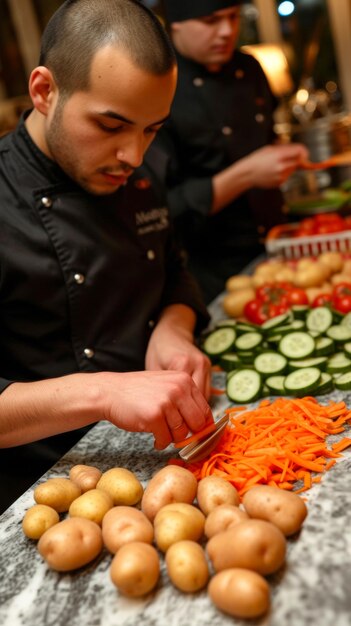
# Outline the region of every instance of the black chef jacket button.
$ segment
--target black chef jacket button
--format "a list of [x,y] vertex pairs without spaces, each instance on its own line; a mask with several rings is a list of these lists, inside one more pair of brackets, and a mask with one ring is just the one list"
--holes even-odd
[[230,136],[231,135],[233,131],[231,127],[229,126],[224,126],[222,129],[222,134],[226,136]]
[[53,203],[51,199],[48,197],[45,196],[41,198],[41,202],[44,207],[49,208],[51,207]]
[[204,82],[204,81],[201,77],[197,77],[193,79],[193,82],[194,86],[199,87],[203,86]]
[[148,260],[154,260],[156,258],[156,254],[155,254],[154,250],[150,249],[147,252],[147,256]]
[[150,329],[153,329],[155,326],[155,321],[151,319],[150,321],[149,319],[148,325]]
[[87,349],[84,349],[84,355],[89,359],[93,358],[95,353],[93,352],[95,351],[89,348],[85,348]]
[[265,119],[265,116],[261,113],[259,113],[255,115],[255,119],[258,123],[262,123]]
[[83,274],[79,273],[75,273],[74,275],[74,279],[76,283],[80,285],[84,283],[85,281],[85,276]]
[[236,69],[235,76],[236,78],[240,79],[244,77],[244,71],[242,69],[238,69],[237,71]]

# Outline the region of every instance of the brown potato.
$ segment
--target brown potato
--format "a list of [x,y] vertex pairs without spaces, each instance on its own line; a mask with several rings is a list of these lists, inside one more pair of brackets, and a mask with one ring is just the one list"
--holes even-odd
[[255,572],[246,569],[236,568],[231,568],[217,573],[211,580],[208,587],[208,592],[211,599],[217,608],[230,615],[239,618],[255,618],[267,612],[270,606],[270,591],[268,583],[262,576]]
[[206,519],[204,530],[206,536],[209,540],[213,536],[230,528],[234,525],[249,518],[247,513],[236,506],[228,504],[223,504],[218,506],[210,512]]
[[158,553],[154,547],[148,544],[140,542],[132,542],[122,546],[118,551],[112,561],[110,571],[111,580],[121,593],[127,596],[134,597],[142,596],[150,592],[157,584],[160,574],[160,565]]
[[225,312],[229,317],[235,318],[239,317],[243,315],[244,308],[247,302],[255,298],[255,289],[252,287],[248,287],[246,288],[228,292],[223,298],[222,305]]
[[36,504],[26,511],[22,524],[23,532],[28,538],[37,540],[41,537],[43,533],[51,527],[59,522],[60,518],[56,510],[46,505],[40,504]]
[[252,287],[252,278],[251,276],[242,274],[243,275],[234,275],[228,278],[225,285],[226,290],[230,291],[234,291],[240,289],[246,288],[248,287]]
[[111,496],[107,492],[96,489],[91,489],[84,493],[72,502],[69,508],[69,515],[72,517],[81,517],[86,518],[100,525],[105,515],[113,506],[113,501]]
[[193,593],[198,591],[204,587],[207,583],[209,578],[209,569],[204,550],[198,543],[188,540],[184,540],[171,545],[167,551],[165,559],[169,577],[174,586],[184,592]]
[[197,495],[197,500],[200,508],[206,516],[218,506],[222,504],[228,504],[236,506],[239,506],[240,502],[240,498],[237,491],[233,485],[225,479],[218,476],[207,476],[200,480],[198,484]]
[[188,470],[182,467],[174,465],[169,465],[158,471],[151,479],[146,487],[141,503],[142,510],[149,519],[153,521],[158,511],[164,506],[170,503],[181,502],[191,504],[195,498],[197,490],[197,481],[193,474]]
[[83,465],[75,465],[70,469],[69,476],[70,480],[76,484],[80,487],[82,494],[91,489],[95,489],[98,481],[101,477],[102,473],[99,469],[93,466]]
[[116,553],[121,546],[130,542],[142,542],[151,544],[154,537],[154,529],[152,524],[142,511],[132,507],[123,506],[119,506],[111,509],[105,516],[102,523],[102,533],[104,544],[111,553]]
[[85,565],[95,559],[103,548],[101,529],[96,523],[84,518],[67,518],[47,530],[41,537],[38,543],[38,551],[52,569],[59,571],[68,571],[77,569]]
[[266,520],[274,524],[282,531],[284,535],[289,536],[299,531],[307,514],[307,507],[299,495],[278,488],[265,485],[257,485],[245,493],[243,498],[243,502],[245,509],[251,518]]
[[171,545],[182,540],[189,540],[198,541],[203,535],[205,520],[204,514],[194,506],[186,503],[173,503],[163,507],[158,512],[154,520],[155,541],[158,547],[161,551],[166,552]]
[[141,500],[143,493],[143,487],[133,472],[127,469],[120,467],[115,467],[104,472],[101,477],[96,486],[97,489],[100,489],[109,493],[113,500],[114,505],[122,505],[131,506],[136,504]]
[[334,273],[341,272],[343,267],[344,262],[343,259],[342,254],[336,251],[326,251],[328,252],[321,253],[318,258],[318,262],[326,264],[330,269]]
[[261,520],[248,519],[235,525],[226,531],[215,535],[207,542],[207,552],[216,571],[232,568],[241,568],[253,570],[263,575],[268,575],[278,570],[284,564],[286,552],[286,541],[284,535],[276,526],[269,522]]
[[81,491],[79,487],[67,478],[59,478],[50,479],[36,487],[34,491],[34,498],[37,504],[44,504],[51,507],[60,513],[68,510],[71,504],[77,497],[81,495]]

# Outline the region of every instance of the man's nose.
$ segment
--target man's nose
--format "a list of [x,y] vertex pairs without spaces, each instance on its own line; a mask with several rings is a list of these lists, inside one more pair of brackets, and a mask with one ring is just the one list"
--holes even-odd
[[231,36],[233,33],[234,29],[234,25],[231,19],[227,18],[223,18],[219,23],[219,27],[218,31],[221,36]]
[[144,152],[145,151],[144,144],[144,140],[137,138],[122,147],[119,147],[116,152],[116,156],[117,160],[129,166],[134,169],[142,164]]

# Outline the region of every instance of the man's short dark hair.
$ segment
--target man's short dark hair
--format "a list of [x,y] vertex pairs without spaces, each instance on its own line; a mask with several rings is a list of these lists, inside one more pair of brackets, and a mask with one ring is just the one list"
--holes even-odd
[[69,95],[78,90],[87,90],[89,86],[90,69],[93,58],[98,50],[108,45],[115,45],[125,51],[137,66],[155,75],[164,75],[172,69],[176,62],[172,45],[162,25],[154,13],[138,0],[66,0],[51,18],[43,34],[39,64],[47,67],[51,71],[62,94]]

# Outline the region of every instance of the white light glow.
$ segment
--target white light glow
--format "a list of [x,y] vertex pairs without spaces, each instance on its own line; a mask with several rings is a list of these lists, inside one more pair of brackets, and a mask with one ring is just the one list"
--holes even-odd
[[293,2],[291,1],[286,1],[288,0],[281,2],[281,3],[278,7],[278,14],[284,17],[291,15],[294,11],[295,10],[295,6]]

